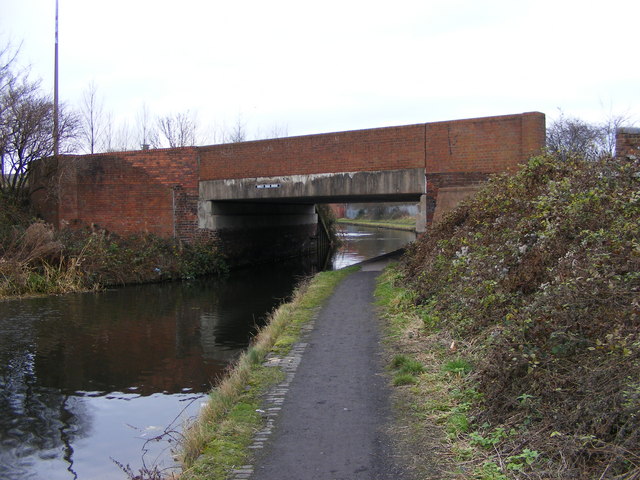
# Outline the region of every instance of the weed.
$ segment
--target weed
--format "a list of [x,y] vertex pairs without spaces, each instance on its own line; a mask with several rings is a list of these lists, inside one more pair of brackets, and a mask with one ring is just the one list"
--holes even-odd
[[535,398],[533,395],[527,394],[522,394],[518,396],[517,399],[521,404],[525,405],[531,403],[531,400]]
[[394,357],[391,363],[391,367],[399,373],[419,374],[424,372],[424,366],[420,362],[405,355],[401,354]]
[[409,385],[418,383],[417,378],[413,375],[409,373],[399,373],[394,376],[393,381],[393,386],[398,386]]
[[500,468],[495,462],[491,461],[485,461],[481,466],[474,471],[474,477],[478,480],[508,480],[508,477],[504,474]]
[[136,473],[129,465],[125,465],[112,458],[111,459],[126,476],[127,479],[132,480],[173,480],[179,478],[172,472],[168,472],[164,469],[161,469],[156,466],[148,467],[141,467]]
[[503,427],[498,427],[493,430],[486,433],[484,435],[478,432],[472,432],[468,435],[473,445],[474,444],[480,446],[484,448],[492,448],[496,446],[501,442],[507,437],[507,433]]
[[264,359],[265,353],[253,346],[248,348],[246,352],[247,361],[253,365],[257,365],[261,363]]
[[522,471],[526,466],[530,466],[534,464],[538,459],[540,455],[537,451],[528,449],[524,449],[520,454],[507,457],[506,461],[508,470],[517,471]]
[[173,279],[186,279],[201,275],[226,272],[226,267],[215,240],[196,239],[190,244],[178,244],[175,240],[163,238],[148,234],[141,234],[122,237],[102,231],[80,230],[64,230],[56,233],[49,225],[36,221],[27,225],[16,225],[7,233],[0,227],[0,234],[9,236],[0,245],[0,297],[34,294],[61,293],[91,289],[101,286],[130,283],[154,282]]
[[[548,154],[531,160],[517,174],[495,176],[477,195],[451,213],[409,248],[393,282],[410,291],[404,297],[414,299],[414,305],[404,308],[404,312],[426,311],[424,327],[438,326],[442,337],[456,338],[470,346],[473,364],[446,359],[442,369],[451,381],[461,381],[482,395],[468,400],[453,397],[448,413],[454,426],[460,419],[452,415],[457,403],[469,405],[467,415],[479,424],[486,422],[510,432],[516,426],[517,434],[501,440],[500,430],[468,433],[475,447],[495,450],[493,455],[511,459],[510,471],[530,465],[521,453],[514,454],[514,444],[543,456],[560,477],[593,478],[630,478],[640,474],[635,454],[640,436],[640,405],[634,383],[640,375],[640,320],[637,296],[640,286],[640,203],[638,199],[640,161],[616,159],[588,163],[576,158],[563,161]],[[487,466],[485,476],[505,474]],[[548,431],[563,431],[562,440],[548,435]]]
[[442,370],[447,373],[454,375],[461,376],[465,375],[471,372],[473,368],[471,364],[467,361],[461,358],[451,360],[447,361],[442,367]]
[[452,413],[447,419],[447,433],[454,434],[465,433],[469,430],[470,426],[470,422],[468,416],[464,413],[456,412],[458,413]]
[[278,339],[274,344],[273,349],[274,354],[281,354],[289,350],[291,346],[295,343],[296,337],[292,335],[281,335]]

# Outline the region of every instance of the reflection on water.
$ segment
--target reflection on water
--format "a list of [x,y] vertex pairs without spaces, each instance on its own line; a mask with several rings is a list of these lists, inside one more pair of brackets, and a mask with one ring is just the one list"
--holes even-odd
[[416,233],[412,232],[399,230],[381,229],[350,225],[341,225],[341,234],[344,244],[342,248],[334,255],[333,262],[333,269],[343,268],[366,259],[373,258],[386,253],[394,251],[406,245],[415,239]]
[[[183,420],[197,414],[204,395],[228,365],[246,346],[250,337],[267,313],[290,294],[296,282],[308,273],[310,266],[299,261],[235,272],[227,278],[121,288],[94,294],[80,294],[0,303],[0,479],[119,479],[124,477],[110,457],[137,470],[141,464],[142,448],[146,448],[145,463],[169,466],[171,444],[166,441],[145,443],[171,425],[179,429]],[[333,259],[334,269],[398,248],[413,238],[405,232],[387,231],[361,232],[347,226],[343,250]]]

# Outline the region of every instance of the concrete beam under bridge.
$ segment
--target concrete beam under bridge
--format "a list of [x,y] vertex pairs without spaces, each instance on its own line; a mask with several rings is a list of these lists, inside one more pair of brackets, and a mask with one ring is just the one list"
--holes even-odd
[[358,172],[342,172],[338,173],[246,178],[200,181],[199,186],[200,201],[243,200],[290,202],[295,203],[322,203],[352,201],[379,201],[383,198],[387,201],[419,200],[420,196],[425,193],[425,168]]

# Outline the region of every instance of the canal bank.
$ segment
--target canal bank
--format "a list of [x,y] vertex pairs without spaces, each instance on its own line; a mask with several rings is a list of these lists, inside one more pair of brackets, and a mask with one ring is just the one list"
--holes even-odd
[[[374,280],[388,263],[398,257],[397,252],[346,270],[320,274],[300,292],[299,299],[277,310],[269,327],[258,335],[255,346],[245,354],[226,382],[213,392],[208,409],[215,413],[201,418],[187,435],[187,448],[199,447],[185,453],[185,479],[235,479],[278,480],[343,478],[358,479],[406,478],[396,461],[392,441],[385,429],[391,425],[390,393],[384,373],[379,321],[373,305]],[[293,328],[275,326],[279,333],[274,338],[269,328],[282,321],[295,323]],[[306,298],[305,308],[298,304]]]
[[353,219],[341,218],[336,221],[340,225],[351,225],[394,230],[398,230],[412,232],[416,233],[416,227],[415,218],[403,218],[395,220],[391,219],[386,220],[384,219],[380,220],[362,219]]
[[[266,315],[290,296],[294,286],[312,273],[306,265],[298,262],[289,265],[282,263],[231,272],[225,277],[201,278],[193,281],[138,285],[95,292],[15,300],[0,305],[0,478],[46,480],[94,479],[121,480],[124,476],[111,458],[138,471],[142,463],[162,469],[173,466],[171,452],[176,444],[163,432],[167,430],[177,437],[186,418],[196,414],[216,380],[247,346],[257,327],[264,325]],[[350,227],[343,233],[344,243],[332,261],[332,268],[338,269],[401,247],[413,239],[408,233]],[[157,437],[161,440],[146,443],[148,439]],[[288,344],[286,338],[277,347]]]

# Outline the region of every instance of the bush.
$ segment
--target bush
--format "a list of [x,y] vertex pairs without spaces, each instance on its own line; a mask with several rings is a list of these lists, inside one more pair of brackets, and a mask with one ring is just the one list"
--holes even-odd
[[120,236],[106,232],[65,231],[63,235],[65,246],[65,252],[69,257],[80,259],[80,269],[87,285],[109,285],[139,283],[177,279],[189,279],[204,275],[223,272],[226,268],[216,240],[197,239],[191,244],[181,243],[175,240],[156,236],[151,234],[137,234],[126,236]]
[[53,293],[62,293],[97,288],[104,286],[161,281],[175,279],[188,279],[203,275],[226,272],[226,266],[215,239],[198,238],[190,244],[186,244],[149,234],[120,236],[103,231],[81,230],[66,230],[56,233],[51,226],[40,221],[32,221],[24,206],[1,199],[0,204],[7,206],[0,215],[0,297]]
[[[478,425],[487,424],[520,431],[495,447],[506,459],[517,448],[527,447],[529,452],[538,452],[552,464],[539,478],[633,478],[640,475],[636,452],[640,451],[640,303],[640,162],[614,159],[604,161],[562,160],[549,155],[534,158],[516,174],[496,176],[480,193],[450,214],[411,247],[403,262],[404,282],[413,288],[416,304],[426,306],[450,335],[474,347],[474,373],[466,378],[482,393],[482,400],[475,401],[472,416]],[[528,462],[515,462],[526,469]]]

